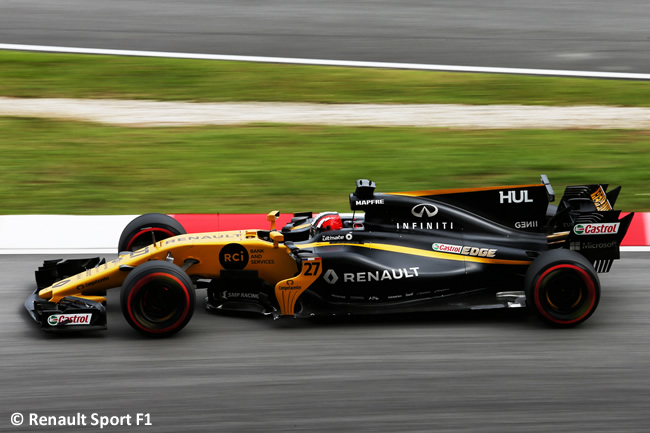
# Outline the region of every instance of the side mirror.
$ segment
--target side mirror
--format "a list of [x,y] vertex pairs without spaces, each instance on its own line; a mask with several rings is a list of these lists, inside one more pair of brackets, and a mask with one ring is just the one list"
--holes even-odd
[[278,246],[280,242],[284,242],[284,236],[282,233],[275,231],[271,231],[270,234],[270,238],[273,240],[274,248],[278,248]]
[[276,210],[269,212],[267,215],[267,219],[271,224],[270,232],[271,231],[275,231],[276,229],[276,221],[279,216],[280,216],[280,212],[277,210]]

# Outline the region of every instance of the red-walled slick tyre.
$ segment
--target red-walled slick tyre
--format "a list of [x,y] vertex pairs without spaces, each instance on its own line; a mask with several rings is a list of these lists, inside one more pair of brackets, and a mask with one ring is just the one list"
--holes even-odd
[[182,234],[186,234],[186,231],[180,223],[173,218],[167,215],[158,213],[148,213],[140,216],[131,221],[125,228],[120,237],[118,245],[118,253],[126,251],[135,251],[145,247],[154,243],[154,237],[156,242],[175,236]]
[[179,266],[163,261],[150,261],[137,267],[129,273],[122,287],[121,296],[121,309],[128,323],[135,329],[143,334],[153,337],[165,337],[180,331],[190,320],[194,312],[195,296],[194,286],[189,276]]
[[542,320],[556,327],[571,327],[583,322],[589,318],[597,308],[600,297],[600,285],[598,276],[592,265],[585,257],[574,251],[563,249],[547,251],[541,255],[532,263],[527,272],[525,287],[527,305],[535,311]]

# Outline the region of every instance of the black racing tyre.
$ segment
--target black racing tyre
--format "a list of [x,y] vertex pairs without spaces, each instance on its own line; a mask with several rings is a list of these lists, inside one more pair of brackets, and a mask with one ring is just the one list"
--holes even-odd
[[194,286],[189,276],[179,267],[170,262],[153,260],[137,267],[129,273],[121,289],[121,309],[128,323],[136,330],[148,336],[155,337],[165,337],[180,331],[190,320],[194,312],[195,298]]
[[556,327],[571,327],[583,322],[589,318],[597,308],[600,297],[600,284],[596,271],[588,260],[577,252],[565,249],[558,249],[545,252],[533,261],[527,272],[525,285],[526,301],[528,306],[544,321]]
[[[167,238],[187,233],[181,224],[173,218],[167,215],[158,213],[149,213],[140,216],[131,221],[125,228],[120,237],[118,245],[118,253],[125,251],[135,251],[145,247],[153,243],[153,237],[158,242]],[[151,230],[142,230],[147,228],[151,228]]]

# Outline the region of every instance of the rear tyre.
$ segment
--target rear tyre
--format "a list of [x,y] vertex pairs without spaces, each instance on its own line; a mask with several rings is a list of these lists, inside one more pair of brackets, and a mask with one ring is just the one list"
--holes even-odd
[[118,245],[118,253],[125,251],[136,251],[154,243],[154,237],[156,242],[175,236],[187,233],[181,224],[173,218],[167,215],[158,213],[148,213],[140,216],[131,221],[125,228],[120,237]]
[[122,287],[121,296],[121,309],[128,323],[135,329],[143,334],[153,337],[165,337],[180,331],[190,320],[194,312],[195,296],[194,286],[189,276],[178,266],[168,262],[160,261],[150,261],[135,268],[127,277]]
[[527,304],[544,321],[556,327],[571,327],[583,322],[589,318],[597,308],[600,297],[600,285],[598,276],[590,262],[583,256],[573,251],[564,249],[546,251],[532,263],[527,272],[525,286]]

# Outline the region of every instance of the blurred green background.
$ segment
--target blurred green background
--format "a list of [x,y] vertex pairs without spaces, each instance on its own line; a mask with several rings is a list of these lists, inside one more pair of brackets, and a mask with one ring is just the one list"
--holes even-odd
[[[335,210],[346,211],[356,178],[371,178],[383,192],[538,182],[541,172],[548,175],[558,195],[566,184],[601,183],[624,186],[617,208],[640,211],[649,210],[650,130],[506,130],[472,131],[426,128],[340,127],[280,125],[251,125],[236,127],[127,128],[79,122],[9,117],[0,117],[0,214],[68,213],[73,214],[135,214],[155,211],[171,213],[264,213],[275,208],[284,212]],[[25,97],[130,98],[161,100],[217,101],[299,101],[329,103],[432,103],[650,106],[650,83],[645,82],[301,66],[146,58],[25,53],[0,50],[0,96]]]

